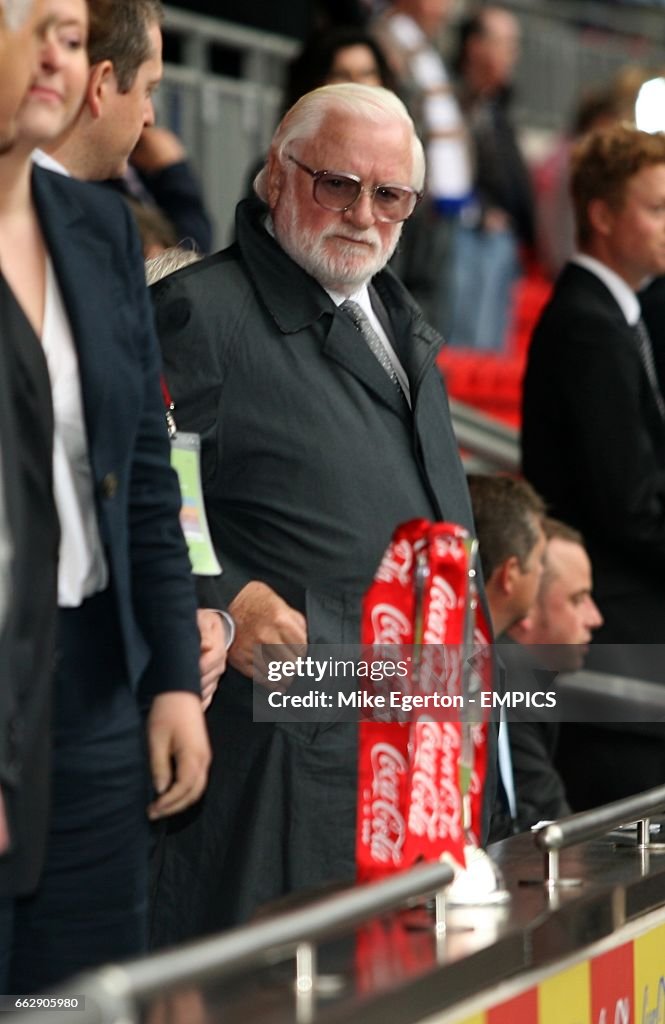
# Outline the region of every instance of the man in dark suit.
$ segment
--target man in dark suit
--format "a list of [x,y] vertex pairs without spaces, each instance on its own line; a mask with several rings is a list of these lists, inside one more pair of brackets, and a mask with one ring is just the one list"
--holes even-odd
[[[150,131],[155,119],[152,95],[161,80],[163,71],[161,25],[163,13],[160,0],[95,0],[90,9],[91,18],[88,45],[91,64],[85,100],[68,132],[45,151],[37,150],[34,155],[36,162],[51,170],[87,181],[102,181],[112,178],[107,184],[118,184],[126,170],[129,158],[143,132]],[[198,612],[202,651],[202,690],[205,706],[211,701],[226,663],[226,647],[231,635],[226,616],[213,609],[201,608]],[[169,167],[175,178],[180,177],[181,162],[175,160]],[[171,155],[177,140],[162,139]],[[160,129],[157,137],[170,135]],[[160,150],[160,143],[155,139],[155,149]]]
[[[535,678],[539,688],[554,689],[557,673],[577,671],[584,665],[592,635],[602,624],[602,617],[592,597],[592,568],[580,533],[560,521],[545,517],[543,524],[546,539],[543,572],[536,600],[527,616],[508,630],[508,635],[515,644],[502,650],[502,657],[507,667],[509,688],[519,689],[522,665],[525,687]],[[525,712],[522,721],[510,723],[510,745],[515,783],[519,826],[526,829],[539,821],[558,818],[570,813],[565,784],[555,763],[560,727],[545,711]],[[524,652],[529,654],[528,659],[519,659]],[[544,686],[548,679],[551,672],[551,684]]]
[[[527,483],[508,476],[473,474],[468,479],[480,557],[493,631],[499,640],[505,636],[505,631],[529,612],[536,598],[543,570],[545,539],[542,524],[544,506],[541,499]],[[502,710],[498,739],[500,785],[497,792],[490,827],[490,841],[499,841],[518,829],[519,814],[510,748],[512,728]],[[512,685],[509,677],[507,689],[518,689]]]
[[[131,196],[148,210],[158,208],[173,226],[176,240],[206,252],[210,251],[212,227],[206,211],[200,186],[183,146],[174,134],[162,127],[156,127],[153,94],[162,79],[162,0],[94,0],[90,5],[90,31],[88,43],[90,70],[85,98],[69,131],[45,147],[55,162],[54,170],[64,166],[72,176],[85,180],[103,182],[127,197]],[[37,160],[43,162],[45,154],[38,152]]]
[[645,288],[639,292],[639,299],[643,318],[652,341],[655,368],[661,392],[665,393],[665,276],[659,276],[649,281]]
[[[522,449],[524,473],[541,493],[556,516],[580,530],[586,538],[595,576],[596,598],[605,623],[594,638],[604,647],[593,648],[590,664],[623,675],[665,680],[665,670],[656,645],[662,643],[665,606],[665,404],[655,374],[650,339],[642,322],[636,291],[648,276],[665,272],[665,137],[619,126],[587,136],[573,152],[572,186],[579,250],[558,278],[553,295],[534,332],[524,384]],[[665,774],[640,772],[638,756],[634,782],[637,787],[664,782]],[[625,765],[614,767],[617,787],[625,787]]]
[[157,858],[153,941],[169,942],[246,919],[259,905],[294,890],[355,877],[356,731],[352,725],[251,722],[254,644],[359,643],[360,602],[397,524],[416,517],[452,520],[472,529],[468,495],[435,358],[441,342],[386,264],[424,181],[424,154],[405,109],[391,92],[366,86],[338,85],[307,94],[282,120],[255,188],[262,201],[246,200],[237,207],[237,244],[158,283],[152,290],[166,371],[180,425],[202,435],[203,480],[211,529],[226,572],[210,588],[209,604],[229,603],[239,629],[229,653],[231,669],[208,718],[217,771],[200,811],[176,821]]

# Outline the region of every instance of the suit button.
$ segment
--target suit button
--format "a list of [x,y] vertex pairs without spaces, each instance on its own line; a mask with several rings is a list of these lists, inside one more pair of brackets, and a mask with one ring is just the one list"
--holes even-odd
[[118,487],[118,480],[115,473],[108,473],[103,478],[100,485],[103,498],[111,499],[116,495]]

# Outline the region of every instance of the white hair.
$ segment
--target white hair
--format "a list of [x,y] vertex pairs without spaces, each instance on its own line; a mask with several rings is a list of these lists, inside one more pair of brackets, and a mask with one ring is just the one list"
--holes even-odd
[[25,20],[30,12],[33,4],[33,0],[0,0],[0,10],[4,10],[4,20],[8,29],[13,30],[17,30]]
[[[286,114],[278,126],[272,140],[271,148],[280,160],[288,146],[294,141],[311,139],[321,127],[327,116],[340,113],[363,118],[374,124],[384,124],[395,121],[403,123],[411,133],[412,163],[412,186],[419,192],[423,188],[425,173],[425,158],[422,145],[416,133],[412,119],[402,101],[391,91],[382,87],[350,83],[324,86],[305,94]],[[266,202],[268,169],[266,164],[254,179],[254,188],[258,196]]]
[[197,252],[177,246],[173,246],[145,261],[146,283],[149,286],[182,268],[202,259],[201,255]]

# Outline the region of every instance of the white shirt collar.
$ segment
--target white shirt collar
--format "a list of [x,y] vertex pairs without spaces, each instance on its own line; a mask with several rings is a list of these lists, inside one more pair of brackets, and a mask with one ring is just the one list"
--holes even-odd
[[35,149],[32,153],[32,160],[39,166],[45,169],[62,175],[67,177],[71,176],[69,172],[63,165],[48,154],[40,149]]
[[371,321],[376,320],[376,315],[371,305],[367,282],[360,287],[360,288],[350,295],[345,295],[332,290],[326,289],[327,293],[336,306],[340,306],[346,299],[358,303]]
[[576,252],[572,257],[570,262],[579,265],[593,274],[607,287],[621,309],[628,324],[634,326],[640,318],[641,312],[639,301],[635,292],[623,278],[605,264],[595,258],[583,253]]

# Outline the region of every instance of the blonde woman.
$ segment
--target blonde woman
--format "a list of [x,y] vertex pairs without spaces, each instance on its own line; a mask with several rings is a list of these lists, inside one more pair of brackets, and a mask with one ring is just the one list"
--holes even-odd
[[[45,861],[30,895],[6,903],[0,918],[0,948],[12,950],[3,992],[43,991],[78,970],[141,952],[145,945],[148,814],[153,820],[181,810],[202,795],[210,753],[200,703],[195,597],[178,517],[179,493],[171,470],[159,382],[159,358],[144,284],[139,243],[122,201],[81,183],[32,167],[31,150],[66,131],[79,109],[88,78],[86,43],[88,10],[84,0],[37,0],[40,20],[39,65],[18,114],[15,142],[0,159],[0,262],[16,318],[23,320],[24,339],[38,340],[48,365],[54,413],[54,491],[61,525],[53,721],[52,806]],[[147,711],[148,770],[141,706]]]

